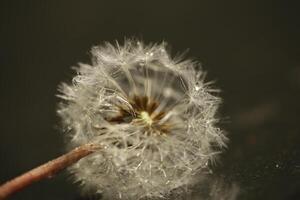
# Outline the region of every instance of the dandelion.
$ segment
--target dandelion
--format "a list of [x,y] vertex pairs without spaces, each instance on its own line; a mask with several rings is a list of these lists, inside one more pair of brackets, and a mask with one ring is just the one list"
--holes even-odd
[[76,75],[71,85],[61,84],[59,97],[63,99],[59,107],[58,112],[62,119],[65,130],[68,134],[71,146],[79,146],[89,143],[102,145],[102,149],[80,160],[70,168],[76,180],[86,188],[95,190],[108,199],[128,199],[163,198],[174,191],[194,185],[208,168],[208,164],[225,144],[226,139],[221,130],[215,126],[218,121],[215,116],[220,99],[212,94],[217,91],[211,87],[209,83],[204,83],[204,75],[196,61],[171,58],[166,49],[166,43],[145,46],[142,42],[127,40],[123,45],[106,43],[105,45],[92,48],[92,64],[79,64]]

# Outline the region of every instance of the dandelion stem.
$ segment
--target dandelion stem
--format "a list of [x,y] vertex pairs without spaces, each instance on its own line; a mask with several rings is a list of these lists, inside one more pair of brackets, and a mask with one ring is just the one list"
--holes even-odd
[[59,157],[37,167],[7,182],[0,186],[0,200],[3,200],[7,198],[11,195],[25,188],[31,184],[40,180],[47,178],[52,178],[56,174],[67,167],[73,164],[82,158],[92,153],[96,150],[100,148],[99,145],[94,145],[96,144],[89,143],[76,148],[73,150]]

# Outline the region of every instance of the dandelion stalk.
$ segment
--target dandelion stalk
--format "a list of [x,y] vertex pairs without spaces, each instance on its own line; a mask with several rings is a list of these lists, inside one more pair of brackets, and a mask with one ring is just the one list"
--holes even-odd
[[0,186],[0,200],[6,199],[11,195],[25,188],[33,183],[46,178],[51,178],[59,172],[69,166],[73,164],[82,158],[92,153],[97,149],[100,148],[99,145],[91,144],[85,144],[59,157],[37,167],[7,182]]

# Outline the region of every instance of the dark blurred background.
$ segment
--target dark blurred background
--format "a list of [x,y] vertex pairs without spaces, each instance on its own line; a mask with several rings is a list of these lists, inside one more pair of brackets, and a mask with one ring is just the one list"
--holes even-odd
[[[57,85],[62,81],[70,81],[75,72],[69,68],[80,62],[89,62],[89,48],[105,41],[123,41],[124,37],[136,37],[148,42],[159,42],[164,40],[171,44],[173,54],[189,49],[187,56],[199,60],[208,74],[208,80],[216,80],[216,86],[222,90],[220,94],[224,100],[220,113],[222,120],[221,126],[227,130],[230,141],[227,149],[221,156],[220,161],[214,168],[213,173],[224,179],[226,183],[235,184],[239,189],[239,199],[300,199],[300,129],[299,125],[300,99],[300,59],[299,55],[300,33],[299,1],[277,0],[218,1],[214,0],[188,1],[100,1],[53,0],[5,1],[0,2],[0,86],[1,90],[0,127],[0,183],[5,181],[64,152],[64,137],[58,128],[59,120],[56,115],[57,97]],[[53,179],[42,181],[15,195],[12,199],[43,199],[47,200],[60,199],[74,200],[85,199],[67,173],[62,173]]]

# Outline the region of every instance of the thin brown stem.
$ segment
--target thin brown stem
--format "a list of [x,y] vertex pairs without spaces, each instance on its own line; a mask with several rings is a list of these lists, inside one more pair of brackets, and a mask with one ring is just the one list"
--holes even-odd
[[0,186],[0,200],[6,199],[11,195],[17,192],[33,183],[46,178],[50,178],[65,168],[73,164],[82,158],[92,153],[96,150],[100,148],[99,145],[91,144],[85,144],[57,158],[35,168],[9,181]]

